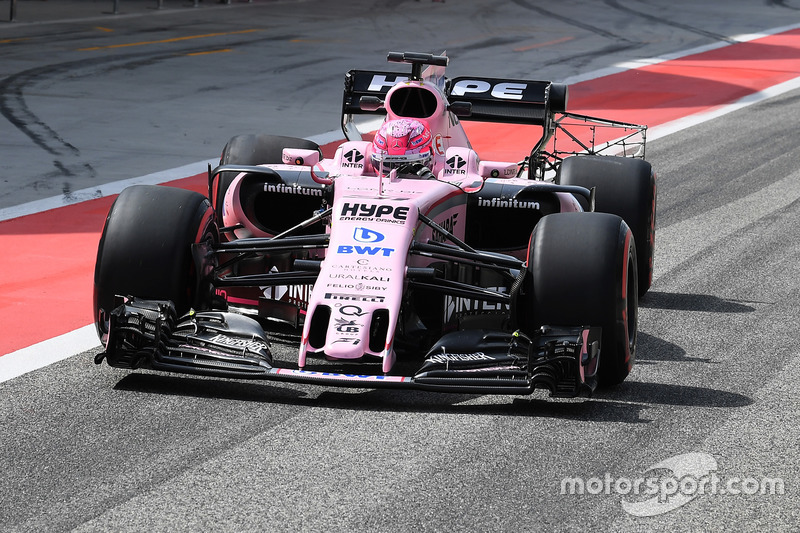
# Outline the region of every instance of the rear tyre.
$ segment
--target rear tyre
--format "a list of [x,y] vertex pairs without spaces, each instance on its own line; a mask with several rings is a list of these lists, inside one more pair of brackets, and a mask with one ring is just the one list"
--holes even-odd
[[565,185],[576,185],[588,188],[596,187],[595,200],[595,211],[614,214],[623,218],[633,233],[636,244],[638,260],[639,297],[644,296],[652,284],[655,236],[656,196],[656,186],[655,175],[650,164],[644,160],[622,157],[600,156],[575,156],[564,159],[559,170],[558,182]]
[[124,189],[110,209],[99,244],[94,277],[94,320],[100,339],[104,342],[108,332],[108,318],[113,308],[116,295],[173,301],[179,316],[193,307],[199,307],[211,297],[207,290],[200,288],[201,274],[197,272],[191,250],[193,243],[218,241],[214,219],[214,212],[208,199],[199,193],[170,187],[142,185]]
[[[277,164],[282,162],[282,152],[284,148],[304,149],[321,151],[318,144],[305,139],[283,136],[279,136],[264,134],[249,134],[235,136],[227,143],[223,150],[220,161],[220,165],[232,164],[243,165]],[[216,189],[213,194],[214,202],[218,217],[218,223],[222,225],[222,211],[220,207],[223,202],[226,191],[237,174],[232,172],[224,172],[219,175]]]
[[634,362],[637,336],[638,312],[636,250],[632,233],[626,223],[618,216],[601,213],[564,213],[545,216],[532,232],[528,255],[528,278],[522,300],[520,328],[531,335],[542,326],[598,326],[602,328],[602,336],[598,377],[600,386],[610,386],[622,382],[629,373]]

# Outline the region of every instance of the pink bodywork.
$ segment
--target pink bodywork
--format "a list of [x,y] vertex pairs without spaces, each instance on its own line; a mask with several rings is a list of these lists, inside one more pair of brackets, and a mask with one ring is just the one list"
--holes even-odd
[[[426,88],[436,96],[437,106],[432,116],[425,118],[433,135],[434,157],[431,170],[437,179],[422,179],[391,175],[380,179],[370,164],[371,143],[367,141],[346,141],[338,148],[333,158],[319,161],[316,151],[284,149],[284,162],[304,161],[303,171],[312,166],[314,172],[335,183],[330,227],[330,241],[316,282],[309,297],[299,352],[298,365],[302,370],[310,353],[321,353],[332,359],[358,359],[366,355],[381,358],[384,373],[390,371],[395,361],[393,342],[404,294],[407,266],[425,266],[423,257],[407,254],[413,239],[424,242],[434,236],[431,228],[419,222],[419,213],[424,214],[463,240],[465,224],[452,221],[466,221],[466,199],[468,194],[479,191],[486,180],[502,180],[530,184],[530,180],[517,178],[518,164],[514,162],[481,161],[471,146],[459,121],[447,108],[447,100],[438,84],[424,80],[399,82],[386,94],[387,105],[397,89],[412,84]],[[226,194],[223,209],[223,221],[226,226],[243,225],[236,237],[270,237],[247,220],[242,208],[239,183],[244,174],[240,174],[232,183]],[[369,349],[370,322],[377,310],[388,310],[388,330],[385,344],[377,349]],[[314,315],[322,308],[331,309],[324,341],[313,344],[309,337]],[[562,211],[578,211],[582,208],[570,193],[559,193]],[[293,165],[267,165],[276,169],[298,169]],[[395,116],[386,104],[388,121],[402,117]]]

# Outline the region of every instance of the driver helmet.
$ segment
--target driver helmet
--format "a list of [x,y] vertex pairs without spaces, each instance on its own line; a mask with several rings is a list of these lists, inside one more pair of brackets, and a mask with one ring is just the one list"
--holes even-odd
[[399,169],[407,165],[414,164],[429,166],[433,155],[432,137],[431,130],[425,122],[415,119],[404,118],[385,121],[375,136],[372,143],[371,160],[373,166],[381,176],[387,175],[392,169]]

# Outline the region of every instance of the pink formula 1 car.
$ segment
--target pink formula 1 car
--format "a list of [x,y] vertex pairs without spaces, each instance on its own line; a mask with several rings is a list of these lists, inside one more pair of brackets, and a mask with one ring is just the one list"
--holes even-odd
[[[94,319],[105,350],[95,358],[116,367],[362,387],[397,387],[452,392],[523,394],[545,387],[555,396],[573,396],[624,380],[633,365],[636,345],[638,297],[648,290],[652,275],[655,226],[655,174],[643,158],[645,127],[566,113],[567,87],[550,82],[478,78],[445,78],[446,55],[389,53],[389,62],[410,64],[410,73],[350,70],[345,79],[342,119],[346,139],[329,159],[309,140],[267,135],[237,135],[225,146],[219,167],[209,171],[209,196],[169,187],[135,186],[122,192],[110,210],[98,250],[94,290]],[[460,121],[468,120],[541,126],[542,134],[521,162],[485,161],[472,148]],[[357,121],[367,114],[385,117],[371,140],[363,140]],[[568,147],[557,149],[552,142],[558,134]]]

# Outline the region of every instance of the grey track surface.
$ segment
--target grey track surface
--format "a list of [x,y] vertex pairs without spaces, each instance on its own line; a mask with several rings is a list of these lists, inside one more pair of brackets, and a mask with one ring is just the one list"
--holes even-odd
[[[337,389],[126,372],[93,365],[90,352],[0,384],[0,531],[247,531],[280,530],[335,531],[794,530],[800,522],[798,427],[800,256],[800,147],[800,91],[794,91],[652,143],[647,157],[659,172],[657,279],[641,305],[638,363],[627,382],[587,400],[548,400],[545,395],[502,397]],[[561,79],[628,59],[657,55],[713,42],[720,37],[798,22],[797,2],[726,2],[720,10],[692,2],[575,2],[418,2],[289,2],[131,17],[106,34],[92,33],[93,26],[114,27],[115,20],[0,26],[0,40],[20,35],[29,39],[2,51],[0,105],[6,120],[0,127],[3,160],[2,202],[8,205],[100,180],[134,176],[214,156],[230,135],[280,125],[280,134],[309,135],[336,128],[342,73],[349,68],[381,68],[387,49],[449,50],[456,72]],[[636,518],[622,510],[620,495],[561,495],[563,477],[638,477],[659,461],[690,451],[712,454],[723,478],[783,478],[784,495],[702,495],[677,510],[652,518]],[[109,50],[90,57],[76,51],[80,47],[152,40],[253,27],[266,28],[261,34],[220,37],[219,41]],[[209,48],[232,48],[232,52],[186,57],[185,53]],[[575,39],[515,53],[512,49],[564,38]],[[51,161],[58,158],[73,175],[56,174]],[[58,155],[35,143],[33,132]],[[457,22],[444,28],[443,14]]]

